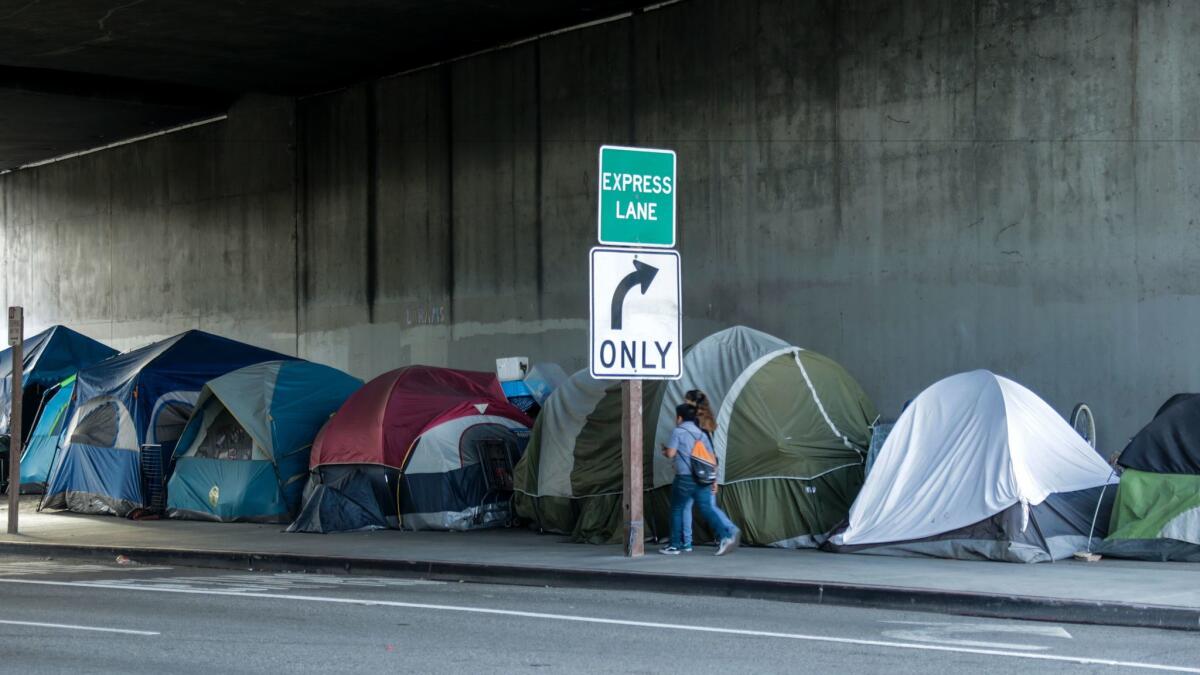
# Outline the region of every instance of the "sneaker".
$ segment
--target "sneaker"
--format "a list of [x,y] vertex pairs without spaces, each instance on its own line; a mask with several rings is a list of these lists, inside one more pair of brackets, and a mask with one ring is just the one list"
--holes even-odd
[[684,553],[692,553],[693,551],[693,547],[689,545],[682,548],[681,551]]
[[669,545],[659,550],[659,554],[670,555],[678,555],[684,551],[677,547]]
[[736,530],[731,537],[721,540],[717,551],[714,555],[721,556],[730,553],[737,549],[740,544],[740,530]]

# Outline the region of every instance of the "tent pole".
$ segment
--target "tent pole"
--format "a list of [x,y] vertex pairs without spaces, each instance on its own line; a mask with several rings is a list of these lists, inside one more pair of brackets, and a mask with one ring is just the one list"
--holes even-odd
[[12,385],[10,421],[8,503],[7,531],[9,535],[18,533],[18,521],[20,482],[20,463],[22,451],[22,413],[23,391],[22,383],[23,369],[23,307],[9,307],[8,312],[9,341],[11,345]]
[[642,380],[624,380],[622,384],[622,444],[624,472],[623,470],[623,505],[625,544],[625,557],[638,557],[644,555],[643,514],[643,487]]

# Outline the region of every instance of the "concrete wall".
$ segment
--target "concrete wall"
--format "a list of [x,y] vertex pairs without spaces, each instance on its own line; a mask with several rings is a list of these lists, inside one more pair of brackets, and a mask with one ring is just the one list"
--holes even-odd
[[736,322],[752,325],[841,360],[888,415],[938,377],[970,368],[990,368],[1024,382],[1065,413],[1081,398],[1094,405],[1106,449],[1116,450],[1171,392],[1200,389],[1200,363],[1192,343],[1200,323],[1200,279],[1190,264],[1200,255],[1200,54],[1192,39],[1200,27],[1200,4],[1183,0],[846,0],[689,0],[657,11],[300,102],[254,99],[235,109],[228,122],[0,178],[5,298],[25,302],[37,322],[67,321],[124,347],[197,325],[371,375],[411,361],[487,369],[497,355],[522,354],[581,368],[586,360],[586,250],[594,243],[596,148],[605,141],[671,147],[677,151],[687,341]]
[[0,213],[3,219],[3,288],[6,304],[25,304],[28,333],[62,322],[124,350],[192,328],[200,328],[294,354],[296,348],[293,105],[288,99],[248,99],[234,108],[227,122],[204,126],[65,161],[0,176]]

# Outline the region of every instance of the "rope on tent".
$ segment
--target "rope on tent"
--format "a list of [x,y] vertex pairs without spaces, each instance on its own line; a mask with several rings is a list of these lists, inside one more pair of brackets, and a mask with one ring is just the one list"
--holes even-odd
[[865,462],[865,456],[862,450],[849,440],[836,426],[826,411],[812,382],[807,372],[800,359],[800,353],[803,349],[796,349],[793,355],[795,361],[802,374],[816,404],[819,411],[827,424],[836,436],[838,436],[846,447],[855,451]]
[[[1087,552],[1092,554],[1092,542],[1096,523],[1101,505],[1107,488],[1111,483],[1106,482],[1101,491],[1099,499],[1098,499],[1089,531],[1087,546]],[[1109,480],[1117,473],[1115,467],[1110,471]]]

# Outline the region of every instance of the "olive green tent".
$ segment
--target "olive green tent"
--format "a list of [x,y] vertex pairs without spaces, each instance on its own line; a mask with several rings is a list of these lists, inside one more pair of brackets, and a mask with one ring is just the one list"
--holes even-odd
[[[869,427],[877,413],[859,385],[840,365],[825,357],[745,327],[734,327],[709,336],[685,352],[682,380],[647,382],[644,391],[644,439],[647,530],[661,539],[667,536],[669,489],[673,476],[672,464],[657,451],[674,427],[674,408],[688,389],[701,389],[708,394],[719,424],[713,444],[721,463],[719,503],[742,530],[745,543],[785,547],[815,547],[844,518],[863,481],[863,461],[870,436]],[[581,370],[555,391],[538,417],[527,452],[516,468],[514,501],[519,516],[530,519],[542,530],[567,534],[575,540],[595,543],[618,542],[621,534],[620,387],[618,382],[594,380]]]

